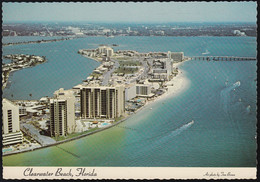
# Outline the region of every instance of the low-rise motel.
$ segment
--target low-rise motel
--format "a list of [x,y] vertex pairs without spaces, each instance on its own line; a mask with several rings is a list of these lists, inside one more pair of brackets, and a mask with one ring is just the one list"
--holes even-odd
[[2,101],[3,107],[3,130],[2,134],[3,140],[3,155],[7,155],[23,151],[27,151],[70,139],[107,126],[115,124],[132,114],[145,105],[148,101],[153,100],[167,91],[167,82],[178,74],[178,68],[174,66],[174,63],[181,62],[185,60],[183,52],[170,52],[166,53],[158,52],[140,53],[130,50],[122,50],[114,51],[113,48],[106,46],[101,46],[96,49],[90,50],[79,50],[78,53],[84,56],[101,62],[100,66],[80,84],[68,90],[61,88],[53,93],[52,97],[44,97],[39,100],[28,100],[10,101],[4,98]]

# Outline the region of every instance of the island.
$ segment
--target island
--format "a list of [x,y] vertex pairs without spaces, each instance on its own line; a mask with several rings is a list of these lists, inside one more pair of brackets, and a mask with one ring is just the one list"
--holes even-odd
[[35,66],[42,63],[46,62],[46,57],[44,56],[29,55],[19,54],[15,54],[13,55],[7,55],[3,56],[3,58],[12,60],[11,61],[11,63],[2,63],[2,89],[4,89],[6,87],[10,73],[21,69]]

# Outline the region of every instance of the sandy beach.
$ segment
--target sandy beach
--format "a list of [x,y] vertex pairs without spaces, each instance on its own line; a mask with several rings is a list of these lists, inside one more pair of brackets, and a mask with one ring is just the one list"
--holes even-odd
[[162,95],[152,100],[148,101],[147,101],[145,105],[135,112],[136,113],[147,107],[153,103],[164,100],[171,97],[175,97],[180,94],[187,90],[190,84],[190,80],[186,77],[185,73],[186,72],[178,67],[183,63],[184,62],[179,62],[181,63],[174,63],[173,66],[178,68],[179,71],[176,77],[174,77],[169,81],[166,83],[168,90]]
[[[171,80],[167,82],[167,87],[168,89],[166,93],[165,93],[157,99],[155,100],[161,100],[165,99],[169,97],[174,97],[178,95],[187,89],[190,83],[190,80],[186,77],[185,72],[184,70],[180,69],[178,75]],[[179,64],[180,66],[180,63],[176,63]]]

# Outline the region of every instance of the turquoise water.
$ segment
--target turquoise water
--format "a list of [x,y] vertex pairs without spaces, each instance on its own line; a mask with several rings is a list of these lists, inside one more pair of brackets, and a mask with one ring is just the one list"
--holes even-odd
[[[255,136],[256,132],[256,61],[238,62],[211,62],[190,60],[181,66],[190,82],[189,87],[183,93],[164,101],[155,102],[149,107],[142,110],[117,126],[93,135],[74,141],[59,145],[60,148],[51,147],[35,151],[11,156],[3,157],[3,166],[161,166],[184,167],[256,167],[256,141]],[[75,71],[78,64],[85,65],[85,70],[91,66],[94,68],[98,63],[85,58],[81,59],[74,51],[80,48],[94,48],[100,44],[119,44],[119,49],[130,49],[142,52],[157,51],[183,51],[190,56],[201,55],[206,49],[213,55],[248,56],[252,57],[256,56],[256,39],[251,37],[117,37],[113,39],[109,39],[102,37],[91,37],[60,42],[47,44],[46,47],[37,48],[38,53],[45,54],[50,58],[54,58],[54,53],[47,51],[59,47],[59,53],[67,54],[62,59],[58,56],[57,60],[50,59],[46,64],[50,70],[47,78],[39,78],[45,80],[57,76],[56,87],[71,87],[72,82],[67,83],[75,77],[79,78],[74,82],[79,82],[92,71]],[[66,74],[62,75],[66,81],[61,81],[60,75],[55,73],[55,69],[61,74],[68,66],[76,72],[72,75]],[[44,88],[49,84],[38,86],[27,83],[29,87],[38,93],[38,89],[47,90],[52,88]],[[13,46],[13,50],[20,51],[25,47]],[[20,81],[25,83],[32,78],[25,77]],[[70,151],[79,157],[76,157],[59,148]],[[47,75],[40,69],[39,65],[38,74]],[[12,80],[20,71],[13,74]],[[28,95],[21,93],[21,98]],[[63,65],[63,67],[57,67],[56,64]],[[74,60],[80,60],[77,64]],[[65,49],[70,50],[64,53]],[[240,84],[235,83],[240,80]],[[14,88],[18,86],[13,84]],[[224,83],[228,80],[227,85]]]

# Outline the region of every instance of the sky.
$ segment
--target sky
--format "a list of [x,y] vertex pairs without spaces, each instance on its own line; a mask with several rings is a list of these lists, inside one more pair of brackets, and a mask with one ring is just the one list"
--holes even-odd
[[3,22],[16,21],[66,21],[70,22],[73,21],[96,22],[129,22],[127,23],[144,22],[148,23],[157,22],[256,22],[257,10],[257,2],[165,2],[139,3],[119,2],[113,3],[103,2],[101,3],[2,3],[3,17]]

